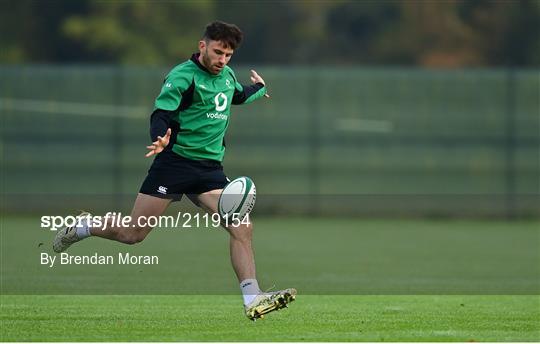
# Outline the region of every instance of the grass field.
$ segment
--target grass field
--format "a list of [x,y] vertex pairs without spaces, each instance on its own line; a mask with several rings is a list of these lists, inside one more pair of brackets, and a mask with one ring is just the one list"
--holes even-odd
[[365,220],[350,218],[264,218],[256,220],[255,244],[259,279],[264,288],[276,283],[277,288],[293,286],[299,290],[299,298],[287,309],[270,315],[265,319],[252,324],[243,314],[237,285],[228,261],[227,234],[222,231],[203,229],[157,229],[141,245],[129,246],[98,239],[88,239],[70,249],[70,254],[87,255],[97,252],[104,255],[125,252],[142,255],[159,255],[160,265],[55,266],[51,268],[40,264],[40,253],[51,253],[50,242],[55,233],[39,228],[39,217],[2,216],[1,231],[1,341],[540,341],[540,251],[539,221],[506,222],[461,220]]
[[252,323],[243,316],[236,296],[6,296],[2,297],[2,341],[9,341],[364,341],[540,341],[539,322],[539,296],[302,296],[288,309],[269,315],[265,319]]

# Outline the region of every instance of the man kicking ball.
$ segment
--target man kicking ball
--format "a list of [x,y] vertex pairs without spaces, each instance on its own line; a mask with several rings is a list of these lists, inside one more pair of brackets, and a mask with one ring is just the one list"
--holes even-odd
[[[210,214],[217,213],[219,198],[228,181],[221,164],[225,153],[224,136],[229,123],[231,104],[246,104],[266,95],[265,81],[252,69],[251,76],[252,85],[246,86],[240,84],[231,68],[227,66],[235,50],[241,42],[243,34],[236,25],[216,21],[208,25],[198,46],[199,51],[188,60],[172,69],[167,76],[155,103],[155,109],[152,114],[150,131],[152,142],[145,157],[156,156],[140,189],[131,213],[131,222],[125,227],[115,227],[112,219],[108,219],[107,230],[93,227],[90,221],[82,220],[79,226],[68,227],[59,231],[54,239],[53,248],[55,252],[64,252],[71,244],[91,236],[96,236],[129,244],[140,243],[153,228],[140,226],[138,219],[161,216],[172,201],[179,201],[184,193],[195,204]],[[296,290],[292,288],[270,293],[262,293],[257,282],[252,245],[252,222],[225,226],[230,236],[230,249],[231,263],[239,281],[244,301],[245,313],[249,319],[256,320],[265,314],[285,307],[295,299]],[[80,218],[87,218],[88,214],[80,214]]]

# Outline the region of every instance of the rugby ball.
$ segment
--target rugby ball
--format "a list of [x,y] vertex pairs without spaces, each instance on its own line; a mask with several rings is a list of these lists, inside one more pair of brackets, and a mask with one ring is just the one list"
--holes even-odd
[[218,202],[218,209],[219,213],[222,218],[228,217],[228,219],[238,218],[239,220],[243,220],[246,215],[253,209],[256,198],[256,189],[252,180],[249,177],[243,176],[235,179],[228,183],[223,190]]

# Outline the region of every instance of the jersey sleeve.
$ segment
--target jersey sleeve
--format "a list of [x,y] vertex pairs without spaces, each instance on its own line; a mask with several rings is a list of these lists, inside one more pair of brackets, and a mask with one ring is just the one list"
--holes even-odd
[[189,87],[191,83],[192,76],[187,73],[179,71],[169,73],[163,83],[160,93],[156,99],[154,107],[156,109],[160,109],[168,111],[174,111],[178,109],[180,105],[182,99],[182,95]]
[[168,111],[160,109],[155,109],[151,116],[150,125],[150,137],[152,142],[156,141],[158,136],[164,136],[170,126],[171,119],[175,113],[172,111]]

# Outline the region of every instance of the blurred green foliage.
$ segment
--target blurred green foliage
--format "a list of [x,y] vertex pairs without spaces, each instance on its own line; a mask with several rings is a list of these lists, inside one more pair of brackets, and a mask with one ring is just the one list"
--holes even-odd
[[245,31],[245,40],[241,54],[235,57],[237,63],[285,64],[402,65],[415,65],[445,67],[480,66],[540,66],[540,0],[493,1],[488,0],[400,1],[347,1],[343,0],[329,1],[219,1],[215,0],[193,1],[161,1],[139,0],[135,1],[67,0],[5,0],[0,2],[0,63],[103,63],[169,65],[185,58],[193,52],[206,23],[218,19],[235,23]]

